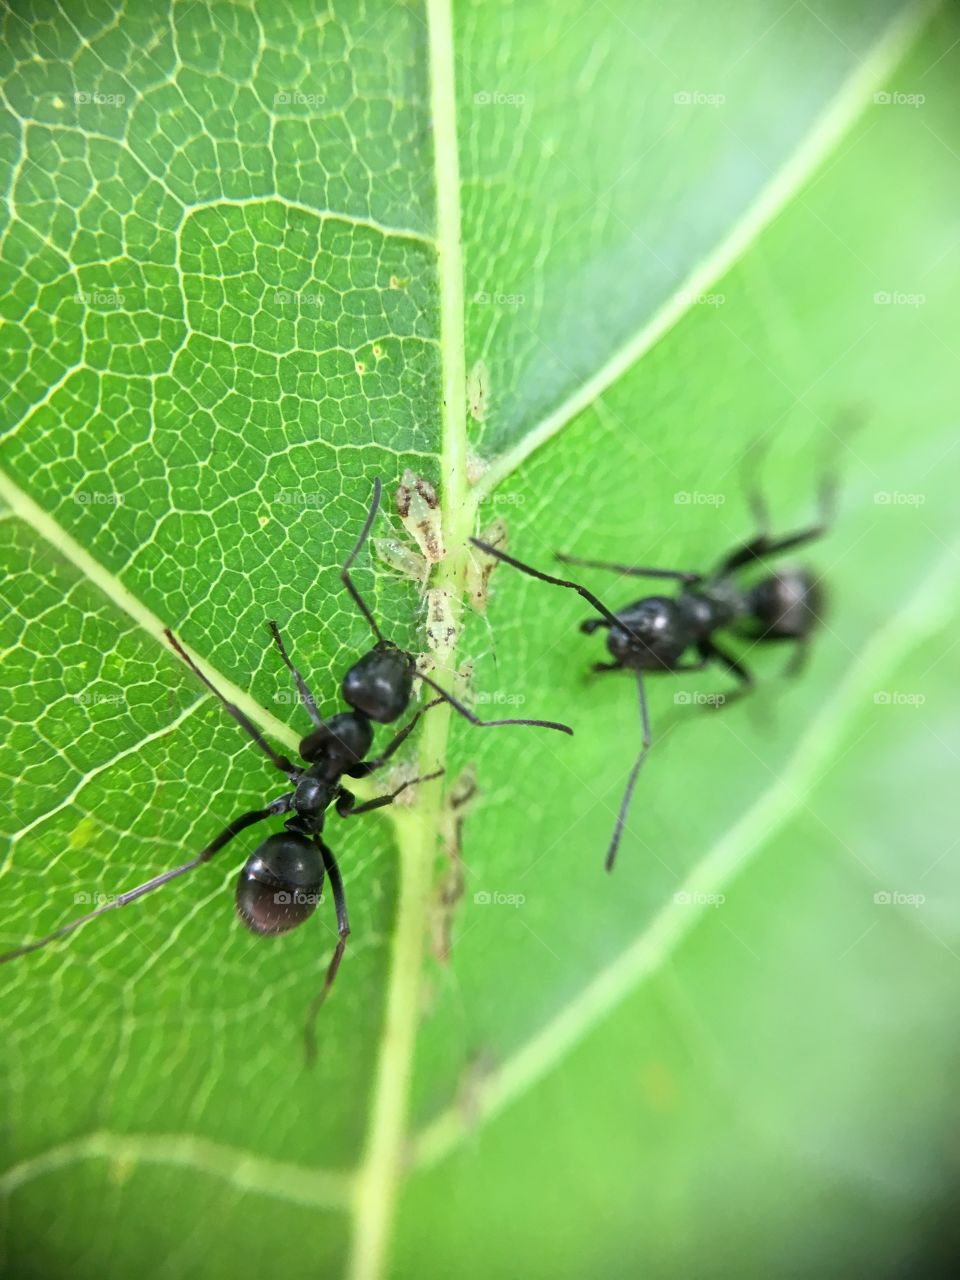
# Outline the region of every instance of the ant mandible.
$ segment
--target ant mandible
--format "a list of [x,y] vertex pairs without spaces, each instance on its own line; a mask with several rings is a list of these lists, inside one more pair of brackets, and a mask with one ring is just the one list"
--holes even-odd
[[[642,734],[642,747],[629,775],[605,860],[606,871],[612,871],[638,775],[651,746],[651,729],[643,673],[699,671],[716,662],[738,679],[738,690],[717,705],[728,705],[753,689],[753,677],[744,664],[718,643],[715,632],[727,629],[756,643],[793,641],[796,647],[786,672],[796,675],[807,657],[810,637],[823,613],[824,593],[820,580],[807,569],[797,567],[769,573],[748,587],[736,580],[738,571],[782,553],[810,543],[827,533],[834,519],[837,487],[834,471],[825,468],[820,484],[817,521],[808,527],[779,538],[771,536],[768,506],[757,488],[748,490],[747,499],[756,523],[756,535],[724,556],[709,574],[596,561],[557,553],[555,558],[565,564],[612,571],[623,575],[678,581],[680,590],[675,598],[658,595],[644,597],[615,612],[582,584],[547,574],[475,537],[470,541],[481,550],[539,580],[576,591],[602,615],[582,622],[580,630],[587,635],[606,627],[606,644],[613,661],[595,663],[593,672],[633,670],[637,683]],[[690,648],[698,656],[686,660]]]
[[[40,939],[0,955],[0,964],[45,947],[108,911],[121,908],[202,865],[247,828],[267,819],[287,815],[282,831],[267,837],[243,865],[236,887],[236,910],[243,924],[255,934],[267,936],[285,933],[305,922],[317,908],[325,877],[329,879],[336,912],[338,941],[321,990],[309,1008],[305,1036],[308,1062],[315,1056],[314,1020],[338,972],[350,930],[342,879],[335,856],[322,837],[326,812],[332,804],[341,818],[354,817],[389,805],[408,787],[440,777],[443,769],[406,781],[391,792],[358,805],[341,778],[363,779],[382,767],[410,735],[423,713],[443,701],[476,726],[527,725],[573,734],[569,726],[555,722],[523,719],[481,720],[429,676],[416,670],[415,658],[386,639],[349,573],[369,534],[379,508],[382,484],[377,478],[369,511],[360,535],[341,570],[341,579],[376,638],[376,644],[345,673],[340,691],[350,709],[324,720],[305,682],[287,652],[276,621],[268,624],[273,640],[296,685],[301,703],[315,728],[298,744],[305,768],[276,752],[241,709],[226,698],[197,666],[169,628],[163,632],[168,642],[267,758],[290,781],[291,789],[263,807],[235,817],[196,857],[125,892]],[[416,676],[440,695],[419,709],[376,758],[366,759],[372,745],[374,723],[392,723],[407,710]]]

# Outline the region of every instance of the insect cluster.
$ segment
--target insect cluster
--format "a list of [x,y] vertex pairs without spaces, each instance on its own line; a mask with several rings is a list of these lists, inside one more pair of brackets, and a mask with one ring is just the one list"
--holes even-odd
[[[232,819],[197,855],[36,940],[0,955],[1,964],[43,948],[109,911],[119,909],[203,865],[250,826],[282,818],[282,828],[267,836],[243,864],[236,885],[236,909],[241,922],[256,935],[278,935],[296,928],[313,915],[327,881],[335,904],[338,938],[321,990],[310,1007],[306,1030],[307,1058],[314,1056],[314,1019],[337,974],[350,930],[342,878],[335,855],[323,836],[330,807],[345,820],[391,805],[408,788],[440,778],[443,768],[404,780],[391,791],[359,804],[343,781],[368,778],[391,760],[425,714],[443,702],[476,727],[526,726],[571,734],[573,729],[560,722],[530,719],[483,720],[430,673],[453,646],[447,629],[455,626],[444,593],[426,591],[428,641],[433,655],[421,660],[388,640],[350,573],[370,534],[380,506],[382,484],[377,480],[364,526],[341,570],[341,581],[374,636],[374,645],[347,669],[340,684],[345,709],[324,719],[304,678],[289,656],[276,621],[268,623],[271,638],[297,689],[301,705],[312,726],[299,745],[300,764],[276,752],[245,713],[216,688],[169,629],[164,632],[169,644],[282,776],[287,786],[274,800]],[[744,583],[741,572],[811,542],[827,532],[834,514],[836,486],[829,471],[821,484],[818,517],[810,526],[778,538],[771,533],[767,506],[755,491],[749,496],[757,528],[752,537],[723,556],[712,570],[700,572],[613,563],[556,555],[563,564],[674,583],[675,595],[650,594],[614,610],[580,582],[549,574],[507,553],[502,521],[471,541],[480,554],[468,574],[467,595],[482,612],[491,569],[499,560],[544,583],[577,592],[596,612],[580,626],[585,634],[604,629],[609,659],[595,663],[596,672],[629,671],[636,678],[641,724],[641,748],[630,770],[606,857],[607,871],[613,868],[634,788],[653,741],[644,680],[651,674],[693,672],[717,664],[735,678],[738,688],[719,703],[725,706],[755,687],[750,671],[720,636],[724,632],[762,643],[789,642],[794,650],[788,670],[799,671],[824,605],[819,579],[805,568],[767,569],[757,581]],[[382,559],[426,588],[431,567],[445,556],[436,495],[429,484],[407,472],[398,493],[398,513],[419,551],[391,538],[373,541]],[[396,723],[410,708],[417,679],[436,695],[417,709],[380,751],[372,755],[375,726]]]

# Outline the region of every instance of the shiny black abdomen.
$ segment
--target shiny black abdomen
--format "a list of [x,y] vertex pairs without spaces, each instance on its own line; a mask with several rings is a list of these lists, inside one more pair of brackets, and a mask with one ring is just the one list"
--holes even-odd
[[755,637],[805,638],[813,631],[823,614],[825,603],[825,595],[821,581],[805,569],[787,569],[765,576],[751,588],[748,595],[750,616],[743,629]]

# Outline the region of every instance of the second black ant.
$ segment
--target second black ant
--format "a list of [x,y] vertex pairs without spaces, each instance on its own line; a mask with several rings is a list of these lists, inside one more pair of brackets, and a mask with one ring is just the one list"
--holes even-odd
[[612,661],[595,663],[593,672],[632,671],[636,677],[642,733],[641,749],[628,777],[605,861],[606,871],[612,871],[638,775],[652,744],[651,729],[644,680],[645,673],[698,672],[714,662],[736,677],[739,688],[714,706],[728,705],[753,689],[753,678],[747,667],[716,638],[725,629],[755,643],[792,642],[796,648],[786,671],[798,673],[808,653],[810,638],[822,615],[825,594],[818,576],[801,566],[768,573],[750,586],[737,580],[739,571],[819,539],[830,529],[835,513],[837,485],[833,471],[827,469],[820,484],[818,518],[812,525],[782,537],[771,536],[767,504],[758,490],[751,488],[747,496],[757,526],[754,536],[725,555],[711,572],[704,573],[612,563],[557,554],[556,559],[565,564],[611,571],[627,576],[671,580],[680,584],[676,597],[653,595],[635,601],[614,612],[583,584],[547,574],[479,539],[470,539],[480,550],[543,582],[577,591],[601,616],[583,621],[581,631],[589,635],[602,628],[607,629],[606,645]]

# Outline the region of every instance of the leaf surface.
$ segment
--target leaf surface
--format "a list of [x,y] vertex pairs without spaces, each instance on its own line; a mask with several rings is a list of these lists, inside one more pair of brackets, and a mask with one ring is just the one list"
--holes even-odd
[[[154,7],[135,1],[118,10],[7,12],[4,44],[6,216],[2,256],[10,349],[2,416],[4,946],[13,946],[189,856],[228,820],[281,790],[265,762],[161,642],[169,623],[285,751],[305,728],[262,624],[276,617],[326,713],[339,707],[338,679],[370,640],[338,581],[377,475],[390,493],[407,466],[438,483],[451,555],[433,581],[459,594],[468,532],[505,517],[514,553],[549,569],[553,550],[697,569],[749,534],[737,463],[759,434],[773,441],[763,475],[778,530],[812,519],[820,446],[852,403],[869,419],[847,452],[838,526],[810,555],[830,585],[831,613],[804,679],[784,685],[781,653],[750,654],[765,687],[754,702],[709,718],[673,697],[724,687],[722,674],[657,682],[650,694],[657,746],[642,777],[614,878],[602,875],[603,853],[640,732],[630,682],[584,677],[600,646],[577,632],[583,602],[500,568],[493,576],[488,621],[468,617],[455,661],[472,659],[478,712],[569,719],[574,740],[525,729],[479,732],[432,711],[414,755],[422,767],[476,768],[480,795],[464,821],[465,884],[447,966],[425,953],[442,863],[440,789],[423,792],[416,807],[329,827],[345,876],[353,930],[312,1073],[301,1063],[301,1023],[336,938],[329,902],[307,928],[269,943],[244,933],[229,905],[244,843],[201,872],[4,970],[6,1269],[16,1275],[282,1275],[554,1274],[643,1268],[655,1275],[772,1271],[784,1246],[802,1270],[842,1255],[861,1269],[920,1242],[916,1205],[944,1195],[954,1163],[942,1131],[959,947],[948,779],[956,753],[954,667],[942,636],[956,618],[957,166],[957,18],[894,3],[679,5],[338,4],[319,17],[305,5]],[[416,589],[365,555],[357,578],[399,644],[424,646]],[[466,374],[482,359],[489,373],[485,421],[466,414]],[[595,573],[589,583],[616,607],[631,597],[631,583]]]

